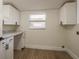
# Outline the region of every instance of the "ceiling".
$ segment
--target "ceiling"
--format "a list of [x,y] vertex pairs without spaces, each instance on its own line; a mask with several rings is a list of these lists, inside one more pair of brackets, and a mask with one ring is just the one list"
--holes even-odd
[[4,0],[4,3],[8,3],[12,4],[20,10],[23,11],[29,10],[33,10],[46,9],[54,9],[55,7],[55,9],[60,7],[64,2],[69,1],[70,0]]

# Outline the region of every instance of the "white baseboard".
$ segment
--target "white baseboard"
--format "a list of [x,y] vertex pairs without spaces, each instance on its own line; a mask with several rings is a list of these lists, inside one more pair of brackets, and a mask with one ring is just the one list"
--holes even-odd
[[79,57],[69,49],[66,49],[66,52],[74,59],[79,59]]
[[13,50],[21,50],[21,48],[16,48]]
[[55,47],[49,46],[37,45],[26,45],[25,48],[30,48],[39,49],[50,50],[62,51],[65,51],[65,49],[60,47]]

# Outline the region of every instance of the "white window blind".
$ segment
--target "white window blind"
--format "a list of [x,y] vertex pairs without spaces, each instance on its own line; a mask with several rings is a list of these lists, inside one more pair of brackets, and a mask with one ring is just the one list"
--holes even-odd
[[46,28],[46,23],[44,22],[30,22],[30,28],[35,29],[42,29]]
[[29,28],[32,29],[45,29],[46,27],[46,14],[31,14],[29,17]]
[[46,19],[46,15],[44,14],[38,14],[36,15],[35,13],[34,15],[30,15],[30,16],[29,20],[32,21],[45,21]]

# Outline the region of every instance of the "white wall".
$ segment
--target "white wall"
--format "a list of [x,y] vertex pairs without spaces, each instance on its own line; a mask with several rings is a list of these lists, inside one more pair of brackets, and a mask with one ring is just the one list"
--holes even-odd
[[[79,25],[74,26],[70,26],[66,27],[65,26],[63,27],[59,25],[59,10],[55,10],[57,9],[53,10],[48,10],[44,11],[46,10],[40,11],[26,11],[21,13],[21,20],[20,24],[21,22],[20,30],[24,31],[24,37],[23,35],[25,47],[40,48],[44,47],[45,48],[60,47],[63,45],[64,45],[74,53],[79,56],[79,45],[78,47],[79,43],[79,35],[76,35],[76,31],[79,31]],[[40,13],[38,12],[46,13],[47,14],[47,18],[46,23],[47,21],[47,26],[46,30],[31,30],[28,28],[29,26],[28,18],[30,14],[35,13]]]
[[[64,35],[65,29],[59,25],[59,10],[57,9],[53,10],[49,10],[37,11],[26,11],[21,13],[21,23],[20,30],[24,31],[24,38],[25,42],[24,40],[25,44],[25,47],[29,47],[32,48],[30,47],[35,48],[47,48],[60,47],[63,45],[65,45],[65,33]],[[47,26],[45,30],[30,30],[29,27],[29,20],[28,19],[30,14],[37,13],[41,13],[39,12],[44,13],[48,14],[47,15],[47,21],[46,19],[47,25],[45,26]]]
[[3,16],[2,18],[3,10],[2,12],[3,8],[2,10],[3,2],[2,4],[3,0],[0,0],[0,37],[2,37],[2,24]]
[[66,44],[68,48],[69,49],[75,54],[78,56],[79,56],[79,35],[76,34],[77,31],[79,31],[79,25],[75,25],[77,26],[70,26],[66,28],[67,32],[67,39],[68,37],[67,42]]

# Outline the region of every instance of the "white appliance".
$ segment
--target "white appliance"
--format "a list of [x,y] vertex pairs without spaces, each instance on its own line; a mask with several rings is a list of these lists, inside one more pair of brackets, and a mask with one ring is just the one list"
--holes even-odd
[[0,43],[0,59],[13,59],[13,43],[14,39],[11,35],[11,37],[4,38],[4,40],[1,40]]
[[5,46],[6,52],[6,59],[13,59],[13,52],[14,44],[13,46],[14,40],[14,39],[11,35],[11,37],[6,38],[6,48]]
[[6,53],[5,47],[6,45],[6,40],[1,40],[0,43],[0,59],[6,59],[5,55]]

